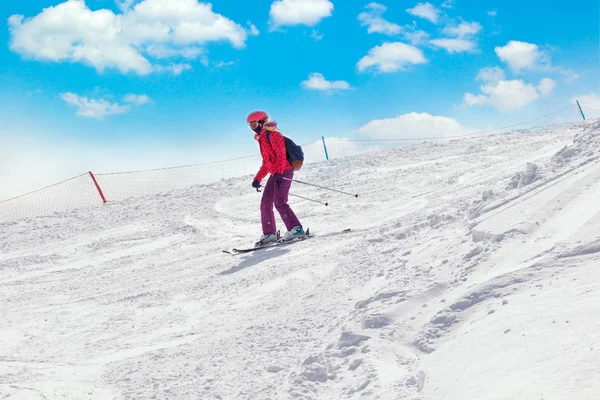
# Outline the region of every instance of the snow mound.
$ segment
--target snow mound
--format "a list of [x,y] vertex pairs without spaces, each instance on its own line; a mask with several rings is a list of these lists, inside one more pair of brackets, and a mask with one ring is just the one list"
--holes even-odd
[[517,189],[529,185],[537,180],[542,179],[538,172],[538,167],[535,163],[527,162],[526,168],[524,172],[520,172],[512,177],[508,186],[507,185],[507,189]]

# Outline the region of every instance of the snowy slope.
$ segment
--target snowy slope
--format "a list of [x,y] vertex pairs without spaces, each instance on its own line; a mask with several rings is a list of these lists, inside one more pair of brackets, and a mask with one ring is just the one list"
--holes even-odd
[[[419,146],[309,165],[296,178],[361,195],[357,198],[294,183],[292,193],[331,203],[328,208],[299,198],[290,200],[304,224],[321,237],[288,246],[236,256],[225,255],[222,250],[252,244],[259,235],[259,195],[250,188],[251,176],[163,194],[0,225],[0,398],[25,399],[600,399],[600,341],[597,334],[600,327],[600,200],[600,121],[579,124]],[[334,234],[349,227],[350,233]]]

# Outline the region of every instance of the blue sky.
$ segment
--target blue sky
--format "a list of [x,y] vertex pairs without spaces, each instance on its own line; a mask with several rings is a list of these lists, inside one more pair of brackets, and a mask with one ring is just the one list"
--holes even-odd
[[7,25],[0,32],[0,82],[0,117],[4,123],[0,136],[0,177],[7,183],[0,191],[0,199],[93,169],[103,172],[204,162],[255,153],[255,144],[244,122],[248,111],[266,109],[285,133],[303,143],[323,136],[389,138],[460,133],[523,121],[563,108],[579,97],[582,105],[600,110],[599,4],[594,0],[548,7],[548,1],[406,1],[266,0],[254,1],[224,0],[206,3],[195,0],[29,0],[25,2],[1,2],[0,11]]

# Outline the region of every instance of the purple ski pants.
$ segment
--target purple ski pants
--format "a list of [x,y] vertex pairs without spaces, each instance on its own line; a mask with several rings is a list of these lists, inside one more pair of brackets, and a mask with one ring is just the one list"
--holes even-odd
[[[301,225],[298,219],[288,203],[288,196],[292,181],[285,179],[277,182],[274,176],[270,176],[264,188],[261,204],[261,221],[264,235],[276,233],[276,224],[273,206],[277,209],[288,231],[297,226]],[[283,172],[283,177],[292,179],[294,174],[293,168]]]

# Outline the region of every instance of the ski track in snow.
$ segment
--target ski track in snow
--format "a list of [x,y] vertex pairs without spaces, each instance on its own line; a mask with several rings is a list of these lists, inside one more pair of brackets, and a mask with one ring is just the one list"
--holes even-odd
[[[413,147],[308,165],[297,175],[298,179],[361,194],[357,199],[294,183],[291,193],[330,202],[329,208],[293,198],[289,201],[306,226],[320,238],[232,257],[221,250],[250,245],[260,236],[259,194],[250,188],[251,176],[85,209],[0,224],[0,398],[21,399],[525,399],[588,399],[600,397],[597,368],[600,364],[598,331],[600,238],[600,122],[591,122]],[[340,235],[326,235],[347,228],[353,231]]]

